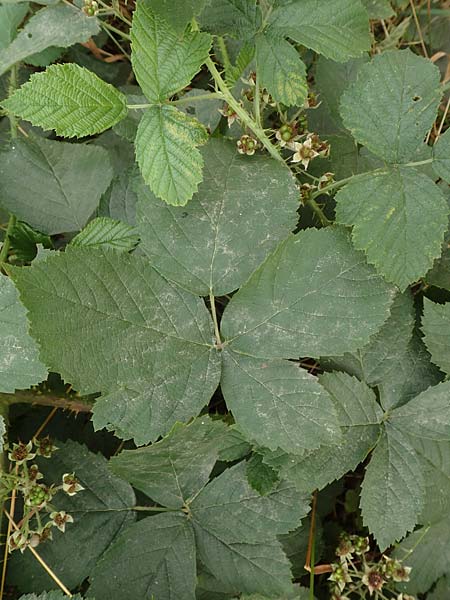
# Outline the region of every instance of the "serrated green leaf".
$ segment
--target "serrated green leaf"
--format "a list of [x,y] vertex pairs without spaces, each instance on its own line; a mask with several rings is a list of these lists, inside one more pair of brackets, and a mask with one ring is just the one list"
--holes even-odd
[[126,97],[110,84],[106,83],[90,71],[72,63],[61,65],[52,65],[43,72],[32,75],[30,79],[9,98],[2,102],[2,106],[14,114],[46,130],[54,129],[57,134],[63,137],[82,137],[99,133],[111,127],[123,118],[127,114]]
[[276,246],[283,239],[294,229],[297,221],[298,191],[293,178],[287,169],[276,161],[264,156],[244,157],[238,154],[234,143],[225,140],[211,139],[202,151],[204,162],[204,179],[198,191],[186,208],[168,206],[160,201],[143,185],[138,188],[139,201],[137,218],[142,242],[141,247],[157,270],[170,279],[196,294],[206,296],[211,293],[220,296],[231,292],[238,288]]
[[387,424],[377,444],[367,468],[362,486],[361,499],[360,503],[364,524],[374,536],[379,546],[382,551],[395,542],[399,540],[416,525],[424,504],[425,486],[422,472],[417,455],[405,436],[398,430],[394,430]]
[[52,46],[50,46],[42,51],[31,55],[26,58],[25,61],[28,65],[44,67],[48,66],[59,58],[64,54],[65,50],[64,48]]
[[136,226],[136,212],[137,196],[135,190],[136,185],[141,182],[141,177],[138,166],[139,165],[135,164],[131,167],[124,170],[113,179],[110,187],[102,197],[99,208],[99,215],[109,217],[109,218],[119,220],[132,226]]
[[[294,579],[301,579],[304,575],[305,570],[304,567],[307,557],[311,524],[311,517],[309,516],[302,520],[302,525],[288,533],[277,537],[282,544],[283,550],[291,562]],[[315,558],[318,563],[322,555],[324,543],[323,536],[323,528],[320,516],[316,512],[315,519],[315,526],[314,530],[315,536]],[[306,600],[309,600],[307,596]]]
[[427,600],[447,600],[450,595],[450,579],[448,576],[440,579],[434,588],[432,592],[427,595]]
[[396,284],[402,290],[425,274],[431,267],[435,258],[440,256],[444,235],[448,225],[448,205],[445,197],[432,180],[414,169],[403,167],[399,167],[386,171],[373,173],[352,182],[339,191],[336,197],[337,206],[336,217],[338,222],[353,226],[352,238],[356,248],[365,251],[369,263],[374,264],[379,272],[388,280]]
[[[53,234],[80,230],[86,223],[98,205],[101,196],[110,184],[113,174],[108,154],[103,148],[82,144],[74,144],[35,137],[15,140],[9,151],[3,153],[0,165],[0,201],[3,206],[36,229],[47,234]],[[26,178],[16,177],[19,172],[27,174]]]
[[185,205],[192,197],[202,179],[203,160],[197,146],[203,144],[207,141],[207,131],[198,121],[178,110],[173,106],[165,105],[150,107],[140,121],[135,142],[136,156],[143,178],[155,195],[169,204],[176,206]]
[[437,175],[443,179],[448,183],[450,183],[450,129],[440,136],[438,140],[433,147],[433,168]]
[[16,35],[16,30],[28,12],[29,8],[29,2],[25,2],[22,4],[10,5],[0,4],[0,60],[1,62],[2,52],[13,40]]
[[188,85],[208,57],[211,44],[211,36],[205,33],[185,31],[180,34],[173,30],[162,17],[153,13],[149,2],[144,0],[137,3],[137,8],[134,13],[131,31],[132,55],[132,65],[137,80],[144,94],[150,102],[159,103],[163,101]]
[[176,424],[167,437],[149,447],[136,450],[127,450],[110,460],[110,468],[117,475],[130,482],[133,486],[146,494],[158,503],[171,508],[181,508],[205,486],[215,463],[218,459],[222,443],[227,437],[228,429],[222,421],[212,421],[207,415],[198,418],[188,425]]
[[219,458],[221,461],[232,462],[243,458],[250,454],[252,447],[235,425],[229,426],[229,431],[223,445],[219,450]]
[[42,51],[51,46],[68,47],[76,43],[85,42],[100,31],[99,21],[94,17],[88,17],[80,8],[62,3],[57,5],[44,8],[33,15],[22,30],[8,47],[0,52],[0,76],[4,73],[14,64],[24,60],[29,56]]
[[246,465],[246,471],[247,479],[251,487],[261,495],[265,495],[271,491],[279,481],[278,473],[263,461],[263,457],[258,454],[254,454],[248,461]]
[[370,49],[371,42],[370,38],[368,16],[366,11],[359,0],[330,0],[323,2],[316,0],[291,0],[272,10],[269,21],[269,29],[282,35],[287,36],[300,43],[331,59],[344,62],[349,58],[359,56],[365,51]]
[[438,68],[428,60],[414,54],[407,49],[400,51],[390,51],[379,54],[369,63],[359,70],[357,81],[346,90],[341,99],[341,113],[344,124],[352,133],[356,140],[377,155],[391,163],[404,163],[414,160],[418,160],[417,156],[421,151],[426,134],[433,124],[442,94],[439,82],[440,76]]
[[[21,596],[19,600],[65,600],[69,597],[61,591],[54,591],[44,592],[38,595],[34,594],[29,594]],[[78,594],[70,596],[75,600],[82,600],[82,596]]]
[[394,291],[365,262],[363,256],[352,248],[347,232],[339,227],[319,230],[310,229],[290,237],[277,248],[232,299],[224,312],[221,329],[232,350],[263,358],[292,358],[338,354],[353,350],[364,345],[386,320]]
[[[224,102],[220,98],[216,99],[212,96],[213,92],[209,92],[199,88],[192,88],[183,95],[183,100],[186,101],[190,98],[192,99],[192,103],[187,102],[183,105],[180,105],[180,109],[184,112],[193,116],[202,124],[207,128],[208,132],[214,132],[222,117],[221,113],[219,111],[223,106]],[[203,95],[203,100],[196,98]]]
[[441,305],[424,298],[424,315],[422,321],[422,329],[425,335],[424,340],[426,346],[431,355],[432,361],[442,369],[445,373],[450,374],[450,303]]
[[128,528],[122,536],[118,538],[93,571],[87,596],[96,600],[107,600],[118,597],[129,598],[154,598],[158,600],[195,600],[196,573],[194,537],[191,524],[182,513],[163,513],[142,520]]
[[398,431],[411,436],[438,441],[450,441],[450,406],[448,401],[450,392],[450,380],[429,388],[410,401],[406,404],[396,409],[390,414],[389,419],[390,424]]
[[[311,598],[310,592],[309,588],[302,587],[298,585],[295,585],[290,593],[285,594],[281,595],[277,595],[275,599],[271,596],[272,600],[310,600]],[[269,597],[267,595],[255,594],[247,595],[240,596],[240,600],[269,600]],[[315,599],[315,596],[311,597]]]
[[[177,420],[184,421],[196,415],[210,398],[217,385],[220,374],[220,360],[213,346],[213,331],[211,319],[202,301],[167,283],[143,258],[106,249],[101,250],[69,247],[65,253],[58,253],[27,268],[15,269],[13,274],[30,315],[33,334],[41,345],[43,358],[54,371],[58,372],[82,394],[101,391],[105,394],[94,405],[94,426],[114,429],[124,438],[134,437],[138,444],[144,444],[166,433]],[[85,332],[89,339],[89,345],[80,345],[79,341]]]
[[403,585],[408,593],[415,594],[426,592],[436,580],[450,571],[450,555],[446,550],[450,536],[450,521],[448,517],[437,523],[418,529],[407,537],[395,550],[395,555],[401,559],[405,558],[405,562],[412,568],[410,575],[410,581]]
[[232,412],[237,424],[247,437],[272,450],[280,449],[294,454],[305,449],[314,449],[322,445],[332,445],[338,443],[341,436],[337,416],[332,400],[324,388],[320,386],[317,379],[292,362],[279,360],[271,361],[260,360],[225,350],[222,354],[223,366],[221,388],[228,407]]
[[395,12],[390,4],[389,0],[362,0],[363,5],[364,5],[368,12],[370,19],[387,19],[395,15]]
[[211,0],[200,15],[200,23],[203,28],[217,35],[230,35],[239,39],[248,39],[252,37],[260,26],[261,20],[261,15],[260,11],[257,7],[256,0]]
[[315,489],[321,489],[347,472],[355,469],[359,463],[365,459],[368,453],[376,443],[380,432],[380,424],[382,417],[382,411],[377,403],[374,392],[365,384],[347,374],[335,372],[321,375],[320,382],[332,397],[343,432],[342,442],[334,446],[323,446],[316,450],[304,451],[302,455],[297,456],[280,452],[272,453],[266,453],[264,461],[279,471],[281,476],[292,482],[300,491],[311,492]]
[[236,597],[237,592],[234,588],[225,586],[222,582],[220,582],[203,567],[205,566],[199,564],[197,577],[196,600],[229,600]]
[[308,510],[309,496],[302,496],[289,484],[283,482],[265,496],[250,488],[245,475],[245,464],[241,463],[227,470],[209,484],[197,497],[191,505],[192,521],[194,527],[199,558],[210,572],[227,586],[233,586],[245,593],[264,593],[272,596],[290,592],[292,588],[289,563],[276,538],[277,534],[285,533],[296,526]]
[[82,246],[95,248],[106,247],[115,249],[118,251],[131,251],[139,242],[139,236],[136,228],[123,222],[105,217],[98,217],[92,221],[76,236],[71,240],[70,245],[78,247]]
[[188,22],[192,21],[192,18],[200,14],[206,4],[208,4],[210,0],[179,0],[174,2],[173,0],[146,0],[146,3],[154,13],[165,19],[173,28],[179,31],[184,30]]
[[[106,459],[102,456],[89,451],[86,447],[74,442],[70,441],[56,444],[60,449],[53,454],[51,460],[41,459],[40,469],[45,475],[46,483],[60,484],[63,474],[75,472],[84,490],[71,497],[61,493],[56,496],[54,501],[59,510],[64,510],[73,516],[75,523],[68,524],[64,534],[53,528],[53,540],[39,546],[39,554],[46,562],[57,576],[70,588],[76,588],[90,574],[96,563],[103,555],[126,526],[134,521],[134,513],[130,510],[135,504],[134,494],[129,484],[112,475],[108,470]],[[8,562],[8,575],[10,583],[17,586],[23,592],[38,592],[59,587],[45,571],[30,552],[14,552]],[[78,552],[82,545],[84,552]]]
[[256,57],[257,73],[260,85],[268,91],[276,101],[285,104],[286,106],[303,105],[308,93],[306,78],[306,67],[298,53],[289,42],[278,36],[271,36],[263,33],[256,36]]
[[441,256],[435,261],[431,270],[425,275],[426,282],[432,285],[448,290],[450,290],[450,230],[448,230],[444,238],[444,242]]
[[398,368],[397,362],[398,356],[406,352],[412,338],[415,319],[413,301],[411,292],[407,291],[402,294],[398,294],[391,307],[391,312],[389,317],[377,334],[373,336],[367,345],[354,353],[348,353],[340,357],[333,357],[321,360],[321,364],[327,368],[342,370],[355,376],[372,387],[382,385],[386,377],[390,375],[391,371]]
[[16,223],[9,235],[11,255],[15,257],[15,260],[26,262],[30,262],[37,256],[37,246],[48,249],[53,249],[53,242],[49,236],[37,231],[22,221],[16,221]]
[[15,389],[25,389],[44,380],[48,374],[44,365],[40,362],[38,346],[28,332],[29,325],[25,309],[19,299],[19,295],[12,281],[4,275],[0,275],[0,392],[14,393]]

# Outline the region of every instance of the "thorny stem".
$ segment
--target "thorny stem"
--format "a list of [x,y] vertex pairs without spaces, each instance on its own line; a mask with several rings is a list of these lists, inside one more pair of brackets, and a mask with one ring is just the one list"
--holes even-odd
[[68,398],[57,396],[38,394],[31,391],[19,391],[14,394],[0,393],[0,404],[4,406],[17,403],[27,403],[45,406],[50,406],[75,412],[91,412],[93,405],[80,399],[73,400]]
[[[168,104],[175,105],[190,104],[198,101],[213,100],[220,99],[224,99],[223,93],[217,92],[208,92],[208,93],[196,95],[197,96],[184,96],[176,100],[169,101]],[[134,110],[145,109],[156,105],[158,104],[146,103],[141,104],[133,104],[127,105],[127,109]]]
[[312,197],[308,198],[306,202],[314,212],[315,212],[323,226],[328,226],[332,223],[331,222],[326,216],[322,209],[316,201],[315,201]]
[[215,298],[212,292],[209,296],[211,311],[212,316],[214,324],[214,328],[216,340],[216,347],[218,348],[222,348],[222,344],[218,322],[215,303]]

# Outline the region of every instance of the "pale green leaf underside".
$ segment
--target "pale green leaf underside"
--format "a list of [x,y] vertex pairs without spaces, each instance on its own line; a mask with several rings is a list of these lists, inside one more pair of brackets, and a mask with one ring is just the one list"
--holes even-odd
[[[36,229],[47,234],[53,234],[80,230],[86,223],[98,205],[101,195],[105,192],[111,181],[113,173],[108,153],[105,149],[91,145],[77,144],[48,140],[44,138],[35,137],[27,139],[17,139],[9,150],[3,154],[0,164],[0,204]],[[26,173],[26,177],[18,177],[17,173]]]
[[[146,443],[167,432],[177,420],[183,421],[197,414],[213,393],[220,375],[220,360],[212,345],[212,323],[203,301],[167,283],[143,258],[106,249],[70,248],[24,269],[16,269],[13,273],[30,316],[33,334],[40,343],[43,358],[51,369],[59,373],[81,393],[103,392],[106,396],[98,400],[94,409],[94,424],[98,427],[118,428],[123,438],[135,437],[139,444]],[[80,346],[79,342],[84,336],[89,343]]]
[[195,195],[186,207],[175,207],[169,206],[157,199],[145,185],[138,187],[139,200],[137,214],[142,249],[159,272],[196,294],[206,296],[211,293],[218,296],[232,292],[242,284],[276,246],[283,239],[293,230],[297,222],[298,192],[294,179],[286,168],[272,159],[264,156],[244,157],[238,154],[233,142],[211,138],[202,151],[204,163],[204,179]]
[[9,5],[5,4],[0,5],[0,61],[3,54],[3,51],[11,43],[16,35],[18,27],[26,15],[29,9],[29,4],[27,1],[26,3]]
[[292,485],[282,482],[264,497],[251,488],[247,480],[245,463],[241,463],[227,470],[209,484],[191,504],[192,520],[194,527],[199,558],[209,571],[226,586],[234,587],[245,593],[260,592],[270,596],[290,592],[292,587],[290,565],[275,536],[286,532],[296,527],[308,511],[309,496],[299,494]]
[[321,375],[320,382],[333,400],[343,434],[342,440],[335,446],[322,446],[316,450],[304,451],[302,455],[291,455],[281,452],[267,453],[263,460],[269,465],[280,471],[280,476],[290,481],[301,491],[310,493],[315,489],[321,489],[336,479],[353,470],[365,459],[368,453],[375,445],[379,435],[382,412],[376,401],[375,393],[364,383],[345,373],[334,372]]
[[357,141],[382,158],[391,163],[403,163],[418,159],[426,134],[433,124],[441,96],[441,90],[439,84],[440,76],[438,68],[428,60],[414,54],[409,50],[395,51],[381,53],[359,70],[357,81],[348,88],[341,98],[341,113],[345,126],[350,130]]
[[354,226],[352,235],[355,246],[366,253],[368,259],[387,280],[396,284],[402,290],[425,274],[431,267],[435,258],[440,257],[444,235],[448,225],[448,205],[444,195],[431,179],[411,168],[399,167],[386,172],[369,174],[365,177],[350,183],[337,194],[336,199],[337,204],[336,215],[338,222]]
[[308,91],[306,79],[306,68],[297,51],[292,45],[281,37],[261,34],[256,37],[256,58],[257,72],[260,85],[268,90],[268,91],[276,101],[289,106],[302,106],[307,96]]
[[176,109],[174,106],[165,105],[150,107],[140,121],[135,142],[136,157],[144,180],[155,195],[171,205],[185,205],[197,190],[199,184],[202,180],[203,159],[197,147],[207,141],[207,131],[198,121]]
[[248,438],[272,450],[280,449],[294,454],[305,449],[313,449],[323,445],[336,444],[341,439],[340,429],[335,409],[329,394],[319,384],[317,379],[292,362],[279,360],[266,361],[227,351],[222,353],[223,367],[221,385],[223,394],[228,407],[232,412],[238,426]]
[[219,456],[219,452],[226,439],[229,430],[223,422],[218,420],[214,421],[207,416],[201,416],[188,425],[176,424],[167,437],[148,447],[135,450],[127,450],[110,460],[110,468],[117,475],[130,482],[133,486],[146,494],[156,502],[167,507],[180,508],[200,491],[208,481],[212,469]]
[[51,46],[68,47],[76,43],[85,42],[100,31],[99,21],[94,17],[89,17],[81,10],[74,6],[61,3],[57,5],[42,9],[32,16],[23,29],[9,46],[0,52],[0,76],[4,73],[13,65],[22,61],[32,55],[40,52]]
[[49,66],[44,72],[35,74],[7,100],[3,101],[2,106],[14,114],[46,130],[54,129],[57,134],[63,137],[82,137],[99,133],[111,127],[125,117],[127,110],[125,96],[110,84],[104,82],[92,72],[73,63]]
[[95,248],[106,247],[115,249],[118,251],[130,251],[139,243],[139,236],[136,228],[123,222],[106,217],[98,217],[92,221],[76,236],[70,242],[72,246],[81,246]]
[[25,308],[21,304],[18,293],[12,281],[5,276],[0,275],[0,392],[12,393],[17,389],[25,389],[44,380],[48,374],[44,365],[39,361],[39,351],[36,343],[28,333],[29,326]]
[[424,314],[422,322],[422,329],[425,335],[424,341],[426,346],[432,357],[432,361],[448,374],[450,374],[450,303],[442,305],[434,303],[426,298],[424,300]]
[[179,33],[172,29],[164,19],[152,12],[149,2],[142,1],[137,3],[137,8],[134,13],[131,31],[132,55],[132,65],[137,80],[144,94],[150,102],[158,103],[168,98],[188,85],[208,57],[211,41],[211,35],[204,33],[186,31]]
[[394,289],[384,282],[365,261],[364,256],[353,249],[347,232],[338,227],[319,230],[309,229],[289,238],[281,244],[232,299],[224,312],[221,329],[224,337],[231,345],[232,350],[263,358],[297,358],[301,356],[318,357],[322,355],[339,354],[364,346],[387,318],[394,293]]
[[360,504],[364,523],[375,538],[382,551],[413,529],[417,522],[423,506],[425,490],[423,476],[418,458],[414,450],[400,431],[394,430],[388,425],[383,432],[373,453],[363,481]]
[[[40,545],[39,553],[57,576],[64,580],[70,589],[78,587],[90,574],[96,563],[113,543],[115,539],[136,517],[129,509],[135,505],[135,495],[130,485],[109,472],[107,461],[103,456],[89,451],[86,447],[71,441],[63,443],[57,442],[58,450],[52,456],[51,460],[43,459],[40,470],[45,473],[45,482],[58,484],[62,479],[63,474],[75,472],[84,490],[72,497],[60,492],[54,500],[58,510],[64,510],[73,516],[74,522],[67,525],[64,535],[53,527],[53,541]],[[39,592],[56,587],[55,583],[30,552],[14,552],[8,563],[8,575],[10,582],[24,592]],[[83,552],[78,551],[82,545]]]
[[95,568],[90,579],[91,584],[89,588],[88,597],[97,600],[109,600],[113,598],[126,598],[168,600],[195,600],[196,579],[195,545],[192,527],[183,513],[163,513],[142,520],[128,528],[116,541]]
[[399,431],[409,435],[424,439],[428,439],[438,441],[450,441],[450,405],[449,401],[450,393],[450,380],[429,388],[410,401],[406,404],[394,410],[389,417],[389,423]]
[[450,183],[450,130],[447,130],[438,140],[433,147],[433,167],[438,176],[445,180],[448,183]]
[[367,13],[359,0],[328,0],[324,2],[320,0],[293,0],[284,3],[272,12],[269,22],[269,29],[282,35],[287,36],[325,56],[334,60],[344,62],[349,58],[359,56],[365,51],[370,49],[371,42],[368,17]]

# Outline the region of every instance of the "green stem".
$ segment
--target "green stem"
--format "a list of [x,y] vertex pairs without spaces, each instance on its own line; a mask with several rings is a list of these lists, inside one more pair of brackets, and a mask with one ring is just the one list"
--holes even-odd
[[328,219],[323,211],[316,201],[311,197],[312,198],[308,198],[307,203],[314,212],[315,212],[323,226],[329,226],[332,222]]
[[124,39],[128,41],[131,41],[131,37],[127,34],[119,29],[103,21],[102,26],[106,29],[119,35]]
[[223,37],[218,35],[217,39],[217,43],[222,57],[223,63],[225,70],[226,74],[230,72],[232,68],[232,64],[230,60],[228,51]]
[[184,96],[176,100],[171,101],[170,104],[176,105],[183,104],[189,104],[193,102],[208,100],[224,99],[223,93],[217,92],[210,92],[203,94],[199,94],[195,96]]
[[219,349],[220,348],[222,347],[222,343],[220,335],[220,331],[217,316],[215,302],[215,298],[212,292],[209,296],[211,311],[212,316],[214,324],[214,328],[216,340],[216,345]]
[[254,95],[254,100],[253,107],[254,111],[255,121],[258,127],[262,127],[261,118],[260,94],[260,90],[258,76],[256,76]]
[[315,534],[313,533],[312,541],[311,545],[310,568],[310,575],[309,600],[315,600],[314,594],[314,590],[315,562]]
[[251,130],[261,143],[268,151],[271,156],[284,164],[284,160],[276,148],[269,139],[264,131],[251,117],[247,112],[232,95],[225,83],[211,58],[207,58],[206,64],[215,82],[218,89],[219,89],[228,105],[232,108],[244,125]]
[[10,238],[13,230],[16,224],[16,218],[14,214],[10,214],[8,225],[5,235],[5,238],[2,245],[0,252],[0,270],[3,265],[7,262],[8,254],[10,247]]
[[179,509],[160,507],[138,506],[134,506],[127,510],[135,511],[148,512],[178,512],[181,510]]
[[[18,64],[14,64],[11,69],[9,83],[8,91],[8,95],[11,96],[18,86]],[[12,139],[17,138],[17,120],[15,116],[10,112],[8,112],[8,117],[10,124],[10,134]]]

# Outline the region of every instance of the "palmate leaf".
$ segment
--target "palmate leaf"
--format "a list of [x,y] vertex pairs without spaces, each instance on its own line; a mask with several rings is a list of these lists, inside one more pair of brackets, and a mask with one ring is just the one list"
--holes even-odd
[[146,0],[137,3],[137,8],[133,16],[133,24],[131,30],[132,54],[132,65],[137,80],[144,94],[150,102],[158,103],[163,101],[188,85],[208,57],[211,44],[211,36],[205,33],[185,31],[181,33],[176,33],[161,16],[153,13],[151,3]]
[[136,450],[125,451],[110,460],[110,468],[116,474],[126,480],[160,504],[172,508],[181,508],[193,498],[207,483],[214,465],[218,459],[221,447],[229,436],[230,429],[221,421],[213,421],[207,416],[201,416],[188,425],[176,424],[167,437],[149,447]]
[[256,59],[257,71],[260,85],[268,91],[276,101],[288,106],[303,105],[308,93],[306,78],[306,68],[297,51],[292,45],[281,37],[262,33],[256,36]]
[[82,137],[99,133],[111,127],[125,117],[127,111],[125,95],[90,71],[75,64],[51,65],[43,72],[35,74],[10,97],[2,102],[2,106],[12,113],[46,130],[54,129],[57,134],[63,137]]
[[292,362],[279,360],[269,361],[257,359],[225,350],[222,354],[223,360],[223,368],[221,385],[224,398],[238,425],[248,438],[273,450],[280,449],[294,454],[305,449],[313,449],[323,445],[330,445],[338,443],[341,437],[339,424],[333,402],[324,388],[320,386],[317,379]]
[[382,551],[394,542],[399,540],[416,525],[424,504],[425,484],[419,460],[416,453],[400,430],[393,430],[390,426],[386,426],[373,453],[365,474],[361,495],[361,507],[364,524],[374,536],[379,546]]
[[426,298],[424,300],[424,314],[422,322],[422,329],[425,335],[424,340],[426,346],[432,357],[432,361],[442,369],[445,373],[450,374],[450,303],[442,305],[434,303]]
[[364,345],[386,320],[394,292],[365,262],[363,255],[353,249],[347,232],[337,227],[330,229],[303,231],[283,242],[232,298],[224,313],[221,328],[224,337],[231,350],[262,358],[292,358],[338,354],[353,350]]
[[[72,441],[64,443],[57,442],[58,450],[52,456],[51,461],[44,460],[40,470],[44,472],[46,483],[60,484],[63,474],[75,472],[84,490],[71,497],[61,493],[55,496],[54,502],[58,510],[64,510],[73,516],[75,522],[67,525],[64,534],[53,528],[53,541],[39,546],[39,553],[57,576],[70,588],[75,588],[87,577],[97,562],[118,536],[134,519],[134,514],[131,510],[135,503],[135,497],[130,485],[109,473],[105,458]],[[39,592],[58,587],[54,581],[39,564],[30,552],[12,554],[8,567],[9,581],[23,592]],[[78,551],[81,545],[84,552]]]
[[366,11],[359,0],[329,0],[325,2],[318,0],[291,0],[272,10],[269,21],[269,30],[291,38],[297,42],[331,59],[343,62],[349,58],[359,56],[370,47],[370,40],[368,16]]
[[[17,389],[25,389],[44,380],[47,375],[47,370],[39,359],[39,352],[37,344],[28,333],[29,325],[25,309],[20,302],[18,293],[12,281],[4,275],[0,275],[0,392],[12,393]],[[4,426],[0,439],[4,432]]]
[[197,190],[199,184],[202,180],[203,159],[197,147],[207,141],[207,133],[205,128],[196,120],[172,106],[164,105],[150,107],[140,121],[135,142],[136,157],[144,180],[155,195],[169,204],[176,206],[185,205]]
[[76,43],[85,42],[100,31],[99,21],[94,17],[89,17],[81,10],[74,6],[62,3],[42,9],[32,16],[23,29],[9,46],[0,52],[0,76],[14,64],[22,61],[32,55],[40,52],[51,46],[68,47]]
[[155,268],[165,276],[198,295],[206,296],[211,293],[220,296],[234,291],[244,282],[281,240],[285,238],[295,227],[297,221],[298,189],[289,171],[278,162],[263,156],[254,156],[251,161],[236,152],[235,144],[229,141],[212,138],[202,150],[204,164],[204,180],[200,185],[197,193],[186,207],[171,207],[161,202],[143,185],[138,187],[139,204],[137,217],[142,248]]
[[355,469],[366,457],[369,452],[375,445],[379,436],[382,413],[373,391],[365,384],[345,373],[334,372],[321,375],[319,380],[333,400],[343,434],[342,438],[336,446],[322,446],[316,450],[305,451],[299,455],[288,454],[283,452],[265,452],[263,461],[278,471],[281,477],[293,483],[298,490],[311,493],[315,489],[321,489],[347,472]]
[[97,248],[104,247],[114,248],[118,251],[130,251],[139,243],[139,236],[135,227],[131,226],[126,223],[106,217],[98,217],[92,221],[76,236],[69,242],[73,246],[80,246]]
[[372,61],[359,69],[357,81],[346,90],[341,99],[341,113],[345,126],[350,130],[357,141],[370,149],[373,153],[391,163],[404,163],[415,160],[422,150],[423,142],[434,121],[442,93],[439,84],[440,76],[438,68],[429,61],[414,54],[409,50],[385,52],[376,56]]
[[[91,145],[66,143],[34,137],[23,140],[18,138],[9,150],[1,155],[0,170],[0,202],[3,206],[36,229],[47,234],[52,234],[81,230],[98,205],[100,198],[111,182],[113,172],[107,151],[102,148]],[[26,177],[17,177],[17,173],[26,173]]]
[[[117,431],[122,438],[134,437],[138,444],[147,443],[166,433],[177,420],[183,421],[195,416],[209,399],[217,385],[220,374],[220,360],[212,344],[213,334],[212,322],[203,301],[167,283],[143,258],[106,249],[76,248],[68,247],[67,251],[32,264],[30,268],[15,269],[13,274],[30,315],[33,334],[41,345],[43,360],[81,393],[103,392],[105,396],[94,405],[94,424],[97,428],[106,427]],[[79,341],[86,334],[89,345],[80,345]],[[57,278],[58,288],[53,285]]]
[[425,274],[431,267],[435,258],[440,256],[445,232],[448,226],[448,218],[449,208],[445,196],[431,179],[411,168],[399,167],[387,171],[372,173],[345,186],[336,196],[337,207],[336,216],[338,222],[348,225],[353,225],[352,237],[356,248],[364,250],[369,260],[387,280],[397,284],[402,290]]

